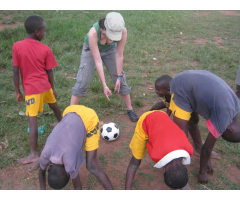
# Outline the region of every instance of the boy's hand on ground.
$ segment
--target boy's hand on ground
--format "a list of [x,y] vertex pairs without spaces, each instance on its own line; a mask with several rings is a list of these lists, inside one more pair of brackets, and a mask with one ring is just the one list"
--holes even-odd
[[55,90],[53,90],[53,93],[56,99],[57,99],[57,94]]
[[[17,95],[16,99],[17,103],[22,103],[24,99],[23,100],[23,96],[21,92],[20,91]],[[21,102],[21,100],[22,100],[22,101]]]
[[200,183],[208,183],[208,174],[212,175],[213,173],[213,168],[211,164],[211,163],[210,159],[207,164],[207,171],[203,173],[200,173],[199,171],[198,180]]
[[114,91],[118,91],[116,92],[119,93],[120,87],[120,82],[121,82],[118,78],[115,85]]
[[109,96],[113,95],[112,94],[111,90],[106,86],[104,88],[104,93],[109,101],[110,101]]
[[198,182],[201,183],[208,183],[208,177],[207,172],[203,173],[200,173],[199,171],[198,178]]
[[210,159],[209,160],[207,164],[207,173],[211,175],[213,174],[213,167],[212,167]]

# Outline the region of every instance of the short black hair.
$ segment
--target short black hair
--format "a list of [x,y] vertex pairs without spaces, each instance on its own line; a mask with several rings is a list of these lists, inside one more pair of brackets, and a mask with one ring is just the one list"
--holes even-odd
[[101,29],[106,30],[106,28],[104,24],[104,22],[106,18],[103,18],[99,20],[99,24],[100,28],[103,28]]
[[168,186],[173,189],[180,189],[187,185],[188,181],[188,177],[187,170],[184,166],[185,165],[179,164],[174,164],[176,165],[169,166],[168,170],[165,172],[164,176],[164,180],[167,186]]
[[164,89],[168,89],[170,87],[169,83],[172,79],[173,78],[168,75],[164,75],[160,77],[156,80],[155,84],[159,85],[160,87],[160,85],[164,87]]
[[59,190],[60,189],[64,188],[67,184],[69,180],[69,177],[65,169],[64,165],[54,164],[53,163],[52,169],[49,171],[48,176],[48,183],[51,188]]
[[25,21],[24,25],[27,32],[29,34],[33,33],[34,31],[38,29],[39,30],[41,30],[43,27],[43,22],[44,22],[43,18],[39,17],[41,16],[36,16],[35,15],[28,17]]

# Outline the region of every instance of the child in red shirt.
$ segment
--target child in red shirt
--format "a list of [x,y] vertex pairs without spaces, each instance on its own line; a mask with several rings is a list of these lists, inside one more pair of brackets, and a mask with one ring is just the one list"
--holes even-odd
[[189,165],[191,160],[190,158],[193,153],[193,148],[189,142],[186,135],[170,118],[165,112],[161,111],[153,110],[155,111],[149,111],[143,114],[139,119],[131,142],[129,146],[132,151],[132,157],[127,170],[126,181],[125,189],[131,189],[135,174],[147,150],[150,157],[156,163],[153,167],[160,168],[164,167],[164,181],[170,188],[175,189],[190,189],[189,185],[187,184],[188,180],[187,168],[183,165]]
[[16,101],[22,104],[23,96],[20,90],[19,83],[19,71],[20,71],[23,89],[25,94],[26,110],[26,114],[28,117],[31,152],[29,156],[17,160],[21,164],[33,163],[39,159],[37,148],[38,134],[37,118],[38,112],[43,112],[43,104],[48,103],[50,108],[53,110],[58,121],[60,121],[62,118],[61,112],[56,102],[57,94],[54,89],[53,77],[53,73],[52,68],[57,67],[57,63],[51,50],[48,46],[39,42],[44,38],[46,29],[46,23],[41,17],[37,16],[31,16],[26,19],[24,26],[27,32],[27,36],[25,40],[19,41],[14,44],[12,49],[13,57],[13,78],[17,96]]

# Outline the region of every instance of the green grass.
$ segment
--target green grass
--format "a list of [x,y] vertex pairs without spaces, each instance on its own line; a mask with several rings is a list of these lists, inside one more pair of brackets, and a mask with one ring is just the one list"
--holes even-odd
[[100,167],[103,168],[106,166],[107,166],[108,163],[105,159],[105,155],[101,154],[99,154],[98,157],[100,163]]
[[[217,11],[208,11],[208,15],[196,16],[196,12],[201,13],[205,11],[169,11],[137,11],[125,10],[119,12],[123,15],[128,33],[127,43],[124,50],[124,61],[123,68],[125,72],[128,84],[131,88],[131,98],[134,109],[138,111],[144,106],[153,106],[159,99],[153,90],[148,90],[148,87],[154,87],[155,80],[160,76],[166,74],[173,76],[185,70],[194,69],[202,69],[210,71],[224,79],[235,90],[235,79],[240,63],[239,57],[240,47],[240,29],[239,16],[225,15]],[[25,39],[26,35],[23,24],[13,29],[13,25],[22,24],[28,16],[35,14],[43,17],[47,25],[46,37],[41,42],[51,47],[59,66],[53,69],[55,89],[58,95],[57,102],[62,112],[70,104],[71,89],[74,85],[80,62],[81,50],[83,43],[83,38],[93,23],[105,16],[110,11],[53,11],[19,11],[15,10],[9,11],[0,11],[0,25],[6,27],[0,31],[0,110],[0,143],[2,150],[0,154],[0,169],[16,164],[18,158],[25,156],[30,153],[30,143],[27,131],[28,125],[26,116],[20,116],[18,111],[25,111],[25,105],[16,103],[15,89],[12,78],[12,46],[14,42]],[[134,131],[129,131],[127,125],[118,113],[123,110],[126,112],[127,108],[122,100],[116,94],[111,78],[106,69],[104,69],[107,86],[112,90],[113,94],[108,101],[103,93],[102,85],[96,70],[94,72],[86,96],[81,99],[82,104],[95,110],[101,121],[108,117],[117,123],[121,131],[126,132],[126,138],[131,139]],[[225,172],[229,165],[240,168],[239,145],[227,142],[219,138],[214,147],[214,151],[220,153],[222,157],[216,169],[217,175],[214,180],[210,178],[210,182],[207,186],[212,189],[239,189],[239,186],[229,180]],[[108,156],[104,154],[99,154],[99,162],[102,167],[107,170],[108,164],[119,165],[124,165],[123,161],[129,162],[131,155],[128,142],[121,142],[120,148]],[[44,111],[38,115],[38,126],[46,124],[44,135],[39,135],[38,143],[39,151],[43,149],[46,140],[52,129],[49,124],[57,121],[51,109],[45,104]],[[198,169],[195,169],[189,172],[189,181],[196,189],[205,189],[195,181]],[[93,189],[97,183],[94,176],[89,175],[87,180],[87,189]],[[207,129],[205,125],[200,125],[203,140],[207,135]],[[133,189],[142,189],[140,180],[134,180]],[[142,171],[140,175],[144,179],[150,181],[154,178]],[[205,45],[195,43],[199,39],[207,40]],[[6,149],[1,142],[5,142],[5,136],[9,144]],[[118,174],[124,178],[126,169]],[[113,143],[107,142],[103,144],[110,147]],[[220,38],[221,42],[216,44],[216,37]],[[11,188],[11,182],[3,183]],[[24,189],[33,188],[25,184]],[[67,188],[73,188],[70,183]],[[219,48],[219,44],[225,48]]]
[[15,20],[13,19],[3,19],[1,22],[1,24],[14,24],[15,22]]
[[88,190],[92,190],[98,183],[99,185],[99,182],[96,177],[92,174],[89,174],[87,178],[87,188]]
[[143,107],[144,106],[144,102],[138,99],[137,99],[133,101],[133,105],[135,105],[137,107]]
[[142,172],[140,172],[137,174],[143,178],[143,179],[148,181],[148,184],[150,184],[152,180],[153,180],[157,179],[152,175],[148,173],[148,174],[141,171]]
[[140,187],[141,183],[139,180],[134,180],[132,185],[132,189],[135,190],[139,190],[141,186]]
[[117,151],[113,152],[113,153],[110,157],[112,160],[112,164],[115,165],[116,165],[119,160],[123,158],[124,158],[124,154],[120,151]]

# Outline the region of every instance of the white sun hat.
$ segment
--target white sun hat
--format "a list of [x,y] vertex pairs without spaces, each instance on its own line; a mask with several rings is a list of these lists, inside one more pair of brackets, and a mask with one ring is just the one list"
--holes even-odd
[[104,22],[105,28],[106,26],[106,31],[107,37],[111,40],[116,41],[120,41],[122,37],[122,31],[125,26],[125,23],[123,18],[121,14],[116,12],[111,12],[109,13],[108,13]]

